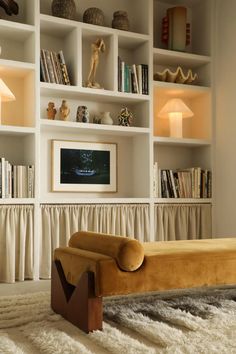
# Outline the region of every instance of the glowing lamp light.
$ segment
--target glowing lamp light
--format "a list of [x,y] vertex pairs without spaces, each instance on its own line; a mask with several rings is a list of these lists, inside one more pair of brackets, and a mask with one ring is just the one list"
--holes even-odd
[[0,81],[0,125],[1,123],[1,103],[4,102],[11,101],[15,100],[15,96],[13,94],[1,78]]
[[168,118],[170,121],[170,136],[172,137],[181,138],[183,137],[182,126],[182,122],[183,118],[189,118],[193,116],[194,114],[182,100],[177,98],[175,98],[167,101],[167,102],[163,107],[159,113],[158,116],[161,118]]

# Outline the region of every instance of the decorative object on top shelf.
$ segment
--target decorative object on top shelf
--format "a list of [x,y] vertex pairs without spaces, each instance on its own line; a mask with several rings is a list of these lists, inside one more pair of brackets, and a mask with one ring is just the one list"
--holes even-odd
[[5,11],[7,15],[11,16],[12,14],[17,15],[19,12],[19,7],[16,1],[12,0],[0,0],[0,7],[2,7]]
[[95,81],[95,77],[96,75],[97,69],[99,62],[99,56],[100,52],[105,52],[105,44],[103,40],[104,39],[98,38],[93,44],[92,42],[91,48],[92,52],[90,65],[90,69],[88,77],[86,84],[86,87],[99,89],[101,88],[100,84]]
[[119,125],[124,126],[131,126],[133,123],[133,113],[126,107],[124,108],[122,108],[120,114],[118,116],[118,121]]
[[70,108],[69,108],[66,100],[62,100],[62,102],[61,106],[59,110],[60,114],[60,119],[64,121],[68,120],[70,112]]
[[104,26],[104,14],[102,10],[98,8],[94,7],[93,7],[86,9],[83,15],[83,22],[95,25]]
[[1,78],[0,79],[0,125],[1,123],[1,104],[2,102],[6,102],[15,100],[15,96],[13,94]]
[[163,18],[162,23],[162,42],[165,43],[170,50],[182,51],[186,51],[186,46],[190,44],[190,25],[187,21],[187,8],[182,6],[178,6],[167,9],[167,15]]
[[185,118],[189,118],[193,116],[194,115],[192,111],[189,108],[181,99],[177,98],[173,98],[173,99],[168,100],[159,113],[158,116],[162,118],[168,118],[170,121],[170,136],[172,137],[181,138],[183,137],[182,126],[182,119]]
[[128,16],[127,12],[125,11],[117,11],[113,13],[112,28],[118,29],[121,30],[129,31],[130,27]]
[[113,125],[113,120],[110,114],[110,112],[101,112],[101,124],[112,125]]
[[57,112],[57,110],[56,110],[54,102],[50,102],[48,103],[47,114],[47,118],[51,120],[55,120],[55,116]]
[[53,191],[76,192],[117,192],[117,145],[113,143],[82,142],[76,141],[68,141],[52,140],[52,160],[53,158],[52,169],[53,180],[52,187]]
[[154,80],[167,82],[183,84],[193,84],[198,78],[198,76],[195,72],[194,75],[191,69],[188,70],[186,74],[184,72],[182,68],[180,67],[178,67],[175,71],[171,71],[169,68],[165,69],[161,72],[154,73]]
[[87,106],[78,106],[77,110],[76,121],[78,122],[89,123],[89,112]]
[[75,19],[76,11],[76,5],[74,0],[53,0],[51,5],[52,15],[58,17],[72,20]]

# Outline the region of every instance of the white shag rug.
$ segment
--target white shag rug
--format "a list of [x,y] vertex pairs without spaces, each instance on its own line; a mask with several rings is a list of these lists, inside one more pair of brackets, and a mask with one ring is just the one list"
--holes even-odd
[[104,331],[96,331],[87,335],[53,312],[50,307],[50,294],[46,292],[34,293],[25,295],[9,296],[0,297],[0,354],[92,354],[96,353],[133,354],[178,354],[187,353],[191,354],[236,353],[236,288],[229,287],[227,288],[163,293],[141,296],[131,296],[104,300]]

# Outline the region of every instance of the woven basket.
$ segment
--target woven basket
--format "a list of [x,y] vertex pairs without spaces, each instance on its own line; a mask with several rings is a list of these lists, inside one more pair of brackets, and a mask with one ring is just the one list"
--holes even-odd
[[76,10],[76,6],[74,0],[53,0],[51,5],[52,15],[58,17],[68,19],[75,19]]
[[118,29],[120,30],[124,30],[128,31],[130,27],[129,22],[128,15],[126,11],[117,11],[113,13],[112,28]]
[[98,8],[92,7],[93,8],[89,8],[84,12],[83,17],[83,22],[91,24],[103,26],[104,24],[104,15],[103,11]]

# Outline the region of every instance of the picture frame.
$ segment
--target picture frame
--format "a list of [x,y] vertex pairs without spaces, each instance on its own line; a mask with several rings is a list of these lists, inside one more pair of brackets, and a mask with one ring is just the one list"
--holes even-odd
[[117,143],[92,142],[76,141],[52,140],[52,191],[65,192],[117,192]]

